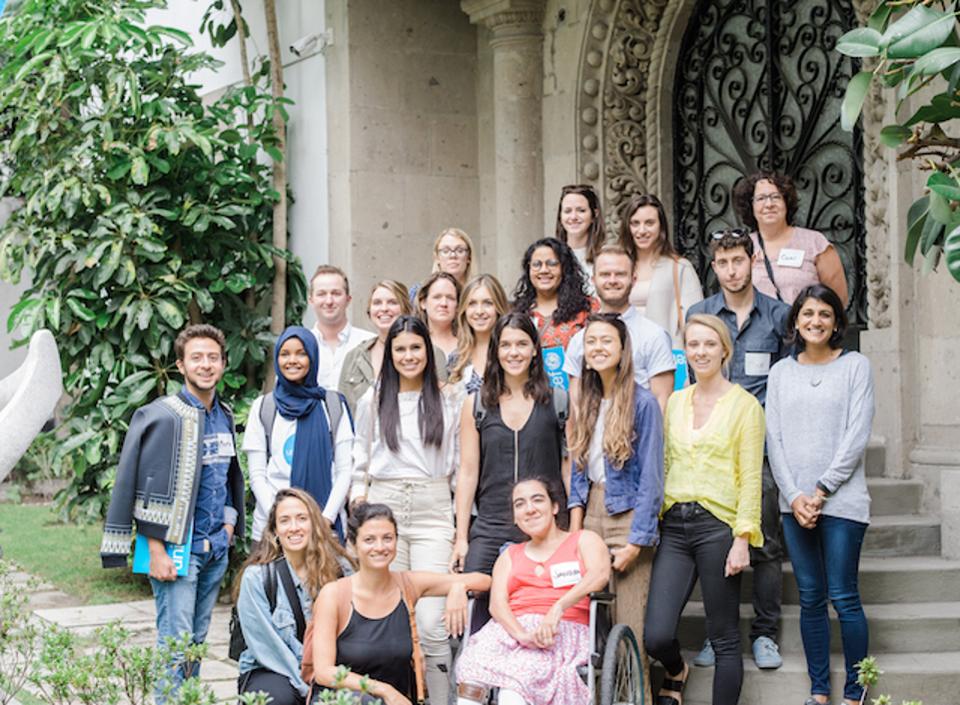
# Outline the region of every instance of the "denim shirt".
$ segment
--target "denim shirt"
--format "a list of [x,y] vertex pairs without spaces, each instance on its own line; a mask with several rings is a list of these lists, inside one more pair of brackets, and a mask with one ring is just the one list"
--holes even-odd
[[[220,557],[229,549],[229,541],[223,524],[235,525],[238,514],[229,490],[228,475],[231,459],[237,453],[231,418],[225,413],[216,397],[209,412],[200,400],[185,389],[180,394],[192,406],[201,410],[204,415],[204,426],[201,449],[201,476],[194,511],[194,522],[192,554],[205,554],[209,551],[215,559]],[[221,440],[230,437],[230,445],[224,444],[221,448]]]
[[[629,459],[617,470],[605,456],[605,493],[604,506],[611,516],[633,509],[634,513],[628,538],[628,543],[639,546],[656,546],[659,542],[659,516],[664,494],[664,468],[663,423],[659,405],[654,394],[638,385],[634,387],[634,432],[633,451]],[[577,462],[573,460],[568,508],[586,507],[590,486],[586,468],[579,468]]]
[[[788,354],[789,348],[784,341],[785,324],[790,308],[786,304],[761,293],[754,288],[754,305],[742,327],[738,326],[736,313],[728,308],[722,291],[692,306],[687,313],[687,317],[699,313],[715,315],[726,323],[732,338],[734,349],[729,365],[729,380],[741,386],[756,397],[762,406],[765,402],[766,390],[769,368]],[[763,356],[767,361],[767,372],[759,375],[747,375],[745,359],[748,353]]]
[[[246,646],[239,659],[239,673],[243,674],[259,668],[264,668],[286,677],[302,696],[306,696],[308,688],[300,676],[300,665],[303,647],[297,638],[295,618],[282,583],[278,575],[277,584],[276,607],[271,615],[263,583],[263,565],[254,564],[247,567],[243,573],[237,607]],[[306,623],[310,623],[312,601],[305,587],[291,565],[290,570]]]

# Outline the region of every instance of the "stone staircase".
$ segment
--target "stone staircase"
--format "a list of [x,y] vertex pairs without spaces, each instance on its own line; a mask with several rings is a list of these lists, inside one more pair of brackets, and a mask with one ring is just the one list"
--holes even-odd
[[[921,513],[922,481],[883,478],[883,447],[871,446],[867,456],[868,483],[872,499],[871,525],[867,532],[860,570],[861,593],[870,629],[870,654],[876,657],[884,674],[871,695],[890,694],[894,703],[917,698],[925,705],[957,705],[960,701],[960,562],[941,559],[939,518]],[[797,590],[790,563],[784,562],[784,594],[780,638],[784,667],[775,671],[759,671],[751,660],[748,633],[753,611],[750,602],[752,575],[745,573],[742,595],[741,618],[745,675],[740,705],[800,705],[810,692],[800,634]],[[703,642],[704,614],[699,592],[695,592],[681,619],[680,640],[689,661]],[[712,670],[693,667],[684,698],[687,705],[711,705]],[[844,675],[838,622],[831,609],[833,631],[831,660],[833,703],[840,703]]]

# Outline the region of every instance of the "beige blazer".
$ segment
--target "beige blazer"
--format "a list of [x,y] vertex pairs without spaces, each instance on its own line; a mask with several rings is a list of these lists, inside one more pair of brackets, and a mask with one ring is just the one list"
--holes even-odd
[[[673,261],[670,257],[663,256],[657,261],[650,284],[645,313],[647,318],[663,328],[672,336],[674,348],[682,348],[682,326],[678,324],[678,314],[674,292]],[[681,257],[678,261],[678,277],[681,307],[679,321],[684,320],[690,307],[703,299],[701,284],[696,271],[691,263],[686,259]]]

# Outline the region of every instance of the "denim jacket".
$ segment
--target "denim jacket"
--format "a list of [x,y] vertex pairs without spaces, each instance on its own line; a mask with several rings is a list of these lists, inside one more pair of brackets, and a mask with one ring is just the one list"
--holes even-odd
[[[287,677],[292,686],[305,697],[309,689],[300,676],[300,665],[303,647],[297,638],[295,618],[282,583],[278,578],[277,585],[276,608],[271,616],[262,576],[263,565],[250,565],[243,573],[237,607],[243,633],[247,648],[242,652],[239,662],[239,673],[243,674],[259,668],[263,668]],[[310,622],[312,600],[296,573],[291,567],[290,571],[298,594],[306,623]]]
[[[620,469],[615,468],[605,456],[605,508],[611,516],[634,509],[628,542],[638,546],[656,546],[659,542],[659,529],[658,518],[664,495],[664,459],[662,415],[657,400],[650,391],[635,384],[634,401],[635,408],[633,453]],[[582,507],[586,508],[590,485],[586,470],[573,461],[568,508]]]

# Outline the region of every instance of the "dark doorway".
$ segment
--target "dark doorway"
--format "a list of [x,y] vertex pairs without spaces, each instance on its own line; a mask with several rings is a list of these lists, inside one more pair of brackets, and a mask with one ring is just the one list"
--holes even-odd
[[844,265],[849,285],[851,323],[866,324],[865,251],[861,132],[844,132],[839,125],[840,107],[848,81],[859,69],[859,63],[834,51],[838,37],[858,25],[850,0],[702,0],[684,34],[675,81],[674,132],[674,216],[678,249],[695,264],[709,293],[717,288],[707,260],[707,234],[722,227],[740,225],[732,205],[731,190],[740,178],[761,168],[788,173],[798,185],[801,201],[796,224],[820,231],[836,246]]

